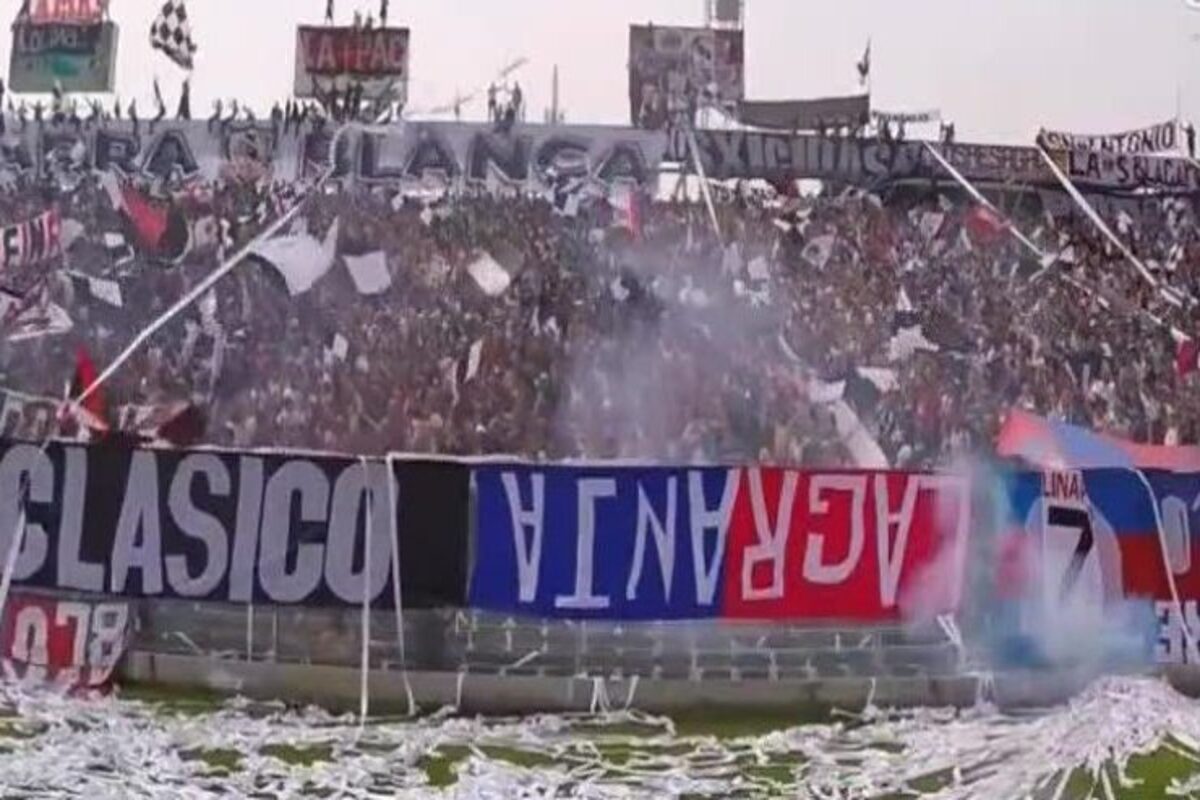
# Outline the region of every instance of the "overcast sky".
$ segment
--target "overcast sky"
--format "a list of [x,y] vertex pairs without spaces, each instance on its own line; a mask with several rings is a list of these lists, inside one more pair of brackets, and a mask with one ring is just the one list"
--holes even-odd
[[[960,139],[1024,142],[1042,125],[1086,133],[1103,133],[1155,123],[1174,116],[1179,92],[1183,117],[1200,117],[1200,39],[1200,11],[1189,10],[1184,0],[746,0],[747,95],[756,99],[842,94],[857,89],[856,63],[869,36],[873,42],[872,107],[894,110],[937,108],[956,122]],[[412,28],[410,108],[425,109],[447,104],[458,90],[469,91],[484,86],[501,66],[522,55],[530,62],[518,75],[534,120],[549,101],[551,69],[557,63],[568,122],[627,123],[627,28],[630,23],[699,24],[703,19],[703,0],[391,0],[390,21]],[[296,24],[322,22],[325,0],[188,0],[198,52],[193,87],[193,113],[207,112],[214,97],[238,97],[264,109],[291,90]],[[150,108],[151,80],[157,74],[172,107],[183,72],[148,46],[148,26],[161,0],[111,0],[112,14],[122,28],[116,83],[123,99],[137,94],[140,108]],[[379,0],[336,0],[338,22],[349,22],[354,10],[377,13]],[[21,0],[0,0],[0,20],[13,20]],[[0,62],[7,73],[11,36],[0,36]],[[483,117],[485,105],[480,101],[463,116]]]

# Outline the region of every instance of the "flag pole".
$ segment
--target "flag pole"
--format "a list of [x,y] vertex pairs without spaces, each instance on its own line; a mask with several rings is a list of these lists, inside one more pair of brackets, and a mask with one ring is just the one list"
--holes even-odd
[[708,181],[700,155],[693,127],[689,124],[684,128],[688,139],[689,148],[700,182],[702,195],[705,201],[712,227],[722,248],[724,248],[724,240],[712,198]]
[[1141,277],[1152,287],[1161,291],[1158,280],[1153,276],[1142,262],[1112,231],[1095,210],[1086,200],[1061,169],[1040,144],[1037,148],[1044,162],[1068,194],[1097,228],[1126,258],[1135,268]]
[[927,141],[923,145],[933,157],[952,178],[957,182],[979,203],[985,207],[1005,222],[1005,226],[1009,233],[1039,259],[1043,266],[1047,255],[1019,230],[1013,222],[990,201],[955,168],[950,164],[933,144]]

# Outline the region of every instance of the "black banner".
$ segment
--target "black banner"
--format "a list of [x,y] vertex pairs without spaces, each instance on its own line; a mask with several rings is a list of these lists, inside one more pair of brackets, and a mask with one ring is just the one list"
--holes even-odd
[[[838,180],[856,184],[889,181],[951,179],[919,140],[889,141],[877,139],[733,130],[695,130],[696,146],[707,177],[717,179],[737,178],[775,180],[801,178]],[[1200,192],[1200,171],[1187,159],[1162,156],[1113,154],[1070,150],[1056,154],[1072,181],[1091,191],[1125,192],[1143,189],[1176,193]],[[962,143],[933,144],[945,159],[971,182],[1059,187],[1037,148]],[[692,162],[687,134],[671,130],[665,160],[688,165]]]
[[455,464],[395,462],[391,475],[385,461],[297,455],[141,449],[56,443],[44,451],[32,443],[0,442],[0,560],[6,558],[21,515],[17,503],[23,479],[29,481],[25,536],[13,575],[19,585],[134,597],[168,597],[204,601],[293,605],[358,606],[363,602],[363,574],[375,607],[394,607],[392,556],[393,529],[400,548],[402,602],[405,607],[461,606],[465,598],[465,567],[468,518],[468,467]]

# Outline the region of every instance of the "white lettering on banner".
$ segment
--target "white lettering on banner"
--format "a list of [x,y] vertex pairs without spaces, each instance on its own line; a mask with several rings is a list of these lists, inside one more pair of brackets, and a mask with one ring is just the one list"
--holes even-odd
[[250,602],[253,598],[254,575],[259,559],[260,526],[262,514],[264,482],[264,464],[261,458],[244,456],[239,459],[239,472],[237,507],[234,540],[230,565],[229,598],[232,602]]
[[1077,508],[1085,508],[1087,502],[1085,494],[1082,472],[1078,470],[1051,470],[1043,473],[1042,478],[1042,493],[1044,497],[1052,499],[1058,504]]
[[610,478],[584,478],[577,481],[577,510],[576,541],[577,545],[574,594],[568,595],[558,595],[555,599],[556,608],[583,610],[595,610],[608,608],[610,604],[609,596],[594,594],[594,549],[596,521],[596,504],[599,500],[617,497],[617,480]]
[[[790,470],[783,473],[774,527],[770,522],[763,490],[761,468],[752,468],[747,471],[751,506],[757,539],[757,543],[747,548],[742,566],[741,591],[743,599],[749,601],[769,600],[782,598],[784,594],[784,570],[787,544],[791,528],[793,506],[800,474]],[[754,587],[753,576],[755,567],[764,562],[771,563],[771,583],[762,589]]]
[[96,605],[91,609],[90,636],[85,664],[107,671],[101,680],[107,680],[107,674],[115,668],[123,652],[123,646],[128,624],[129,606],[124,603],[105,603]]
[[168,505],[172,518],[183,534],[203,543],[205,553],[200,573],[194,576],[189,573],[187,556],[179,555],[168,556],[165,560],[167,580],[174,591],[184,597],[203,597],[213,591],[225,576],[228,566],[229,546],[227,533],[219,520],[196,506],[192,498],[192,487],[195,476],[204,476],[210,496],[228,497],[232,490],[232,482],[228,471],[221,459],[211,454],[198,454],[186,457],[178,464],[169,490]]
[[[7,442],[0,450],[0,551],[6,552],[20,523],[25,527],[14,569],[14,580],[42,587],[145,596],[211,597],[215,594],[231,602],[250,602],[262,594],[279,603],[325,601],[324,592],[343,603],[362,603],[365,578],[371,601],[379,597],[389,581],[393,549],[389,480],[396,480],[386,464],[350,462],[333,471],[323,462],[275,459],[270,480],[263,480],[267,463],[260,457],[233,458],[210,452],[172,453],[152,450],[106,451],[97,488],[88,485],[94,448],[57,444],[46,452],[34,445]],[[369,509],[372,531],[369,578],[364,576],[364,502]],[[24,507],[16,502],[24,494]]]
[[809,482],[809,512],[811,517],[830,514],[830,502],[822,497],[827,492],[850,493],[851,512],[850,537],[845,558],[840,562],[826,564],[824,558],[825,534],[809,531],[803,566],[803,577],[813,583],[831,585],[842,583],[850,576],[861,558],[865,542],[864,509],[868,480],[866,475],[813,475]]
[[[734,468],[727,472],[718,507],[710,509],[706,503],[703,480],[704,472],[691,470],[688,474],[689,488],[690,532],[693,564],[696,583],[696,601],[698,605],[713,605],[721,570],[724,560],[729,524],[741,473],[739,469]],[[705,533],[710,530],[715,532],[712,559],[705,561]]]
[[66,691],[80,685],[96,686],[107,681],[123,653],[128,626],[128,605],[124,603],[92,603],[60,601],[15,595],[11,606],[13,617],[8,639],[4,644],[2,656],[5,676],[10,680],[49,683]]
[[[1156,601],[1154,607],[1158,625],[1157,635],[1154,646],[1154,660],[1160,664],[1200,664],[1200,652],[1197,648],[1197,642],[1185,635],[1185,627],[1194,634],[1200,630],[1200,609],[1196,600],[1184,600],[1178,606],[1172,601]],[[1179,608],[1182,607],[1183,619],[1180,619]]]
[[[500,476],[508,502],[517,564],[520,602],[531,603],[535,601],[537,593],[544,528],[545,490],[545,475],[541,473],[530,474],[531,494],[531,507],[525,508],[521,503],[517,475],[507,471]],[[526,527],[531,531],[527,542],[525,533]]]
[[1075,603],[1103,603],[1104,593],[1103,567],[1100,563],[1091,511],[1082,472],[1078,470],[1055,470],[1042,473],[1042,528],[1040,563],[1044,601],[1047,608],[1059,610],[1068,599]]
[[626,600],[635,600],[637,587],[642,575],[648,532],[653,533],[663,587],[663,598],[670,601],[675,553],[675,533],[677,514],[678,483],[676,477],[668,477],[666,483],[666,520],[657,515],[643,488],[639,484],[634,556],[626,590]]
[[27,605],[20,609],[15,618],[11,654],[13,658],[43,670],[40,676],[44,681],[44,669],[49,659],[49,621],[41,608],[34,605]]
[[65,601],[55,603],[55,614],[54,623],[57,628],[69,628],[72,632],[71,665],[76,666],[82,665],[87,654],[87,649],[86,645],[90,628],[91,608],[87,604]]
[[28,499],[33,503],[47,504],[53,501],[53,467],[48,456],[38,447],[22,444],[11,447],[0,462],[0,509],[0,554],[7,558],[13,536],[17,534],[19,524],[24,520],[24,538],[13,570],[13,579],[18,581],[28,578],[44,564],[48,551],[48,534],[41,525],[27,520],[19,503],[22,483],[28,480]]
[[334,488],[326,550],[325,578],[330,590],[346,603],[362,602],[365,565],[356,572],[353,561],[364,553],[364,547],[360,547],[358,533],[362,506],[366,502],[371,521],[370,527],[362,526],[364,544],[369,530],[371,539],[370,573],[368,579],[368,595],[373,601],[385,588],[391,564],[392,552],[389,517],[388,482],[393,480],[391,471],[385,463],[370,463],[365,470],[359,465],[346,467],[337,480]]
[[1191,554],[1191,546],[1190,513],[1186,502],[1175,496],[1169,496],[1162,499],[1160,506],[1164,541],[1166,547],[1168,563],[1173,574],[1182,575],[1190,572],[1192,563]]
[[159,485],[156,455],[147,451],[135,451],[132,456],[113,545],[109,591],[118,594],[126,592],[129,572],[136,569],[141,573],[141,592],[150,595],[161,594],[163,588],[161,526],[159,507]]
[[[875,475],[874,486],[876,514],[876,538],[879,578],[880,604],[885,608],[895,606],[901,569],[913,520],[918,494],[921,488],[921,477],[911,477],[906,480],[899,512],[891,514],[887,475]],[[891,532],[892,526],[896,526],[896,535],[893,543]]]
[[103,592],[105,572],[103,564],[87,562],[81,558],[87,475],[87,452],[80,448],[65,448],[65,473],[57,558],[57,574],[59,587],[92,592]]
[[1200,172],[1192,162],[1186,159],[1152,155],[1118,154],[1070,150],[1058,158],[1060,163],[1065,160],[1067,174],[1075,182],[1115,188],[1129,188],[1150,187],[1177,191],[1194,192],[1200,189]]
[[[326,477],[316,465],[307,461],[290,461],[281,466],[267,482],[264,496],[261,550],[258,565],[259,580],[263,590],[269,598],[278,603],[297,603],[313,593],[320,583],[324,558],[324,545],[316,542],[297,543],[293,549],[290,535],[293,529],[292,506],[293,495],[300,498],[299,522],[325,522],[330,490]],[[287,565],[290,550],[295,551],[295,567],[289,571]]]

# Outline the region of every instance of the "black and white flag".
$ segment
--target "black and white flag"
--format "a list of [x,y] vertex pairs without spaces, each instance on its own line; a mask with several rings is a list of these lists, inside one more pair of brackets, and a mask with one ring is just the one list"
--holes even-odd
[[64,270],[64,274],[71,280],[77,290],[82,290],[95,299],[114,307],[123,308],[123,299],[119,283],[113,280],[95,277],[71,270]]
[[160,50],[169,58],[180,66],[189,70],[193,68],[193,56],[197,49],[192,39],[189,17],[183,0],[165,0],[159,13],[152,24],[150,32],[150,40],[153,47]]
[[858,63],[857,61],[856,67],[861,85],[866,85],[869,81],[871,65],[871,42],[869,38],[866,47],[862,57]]

